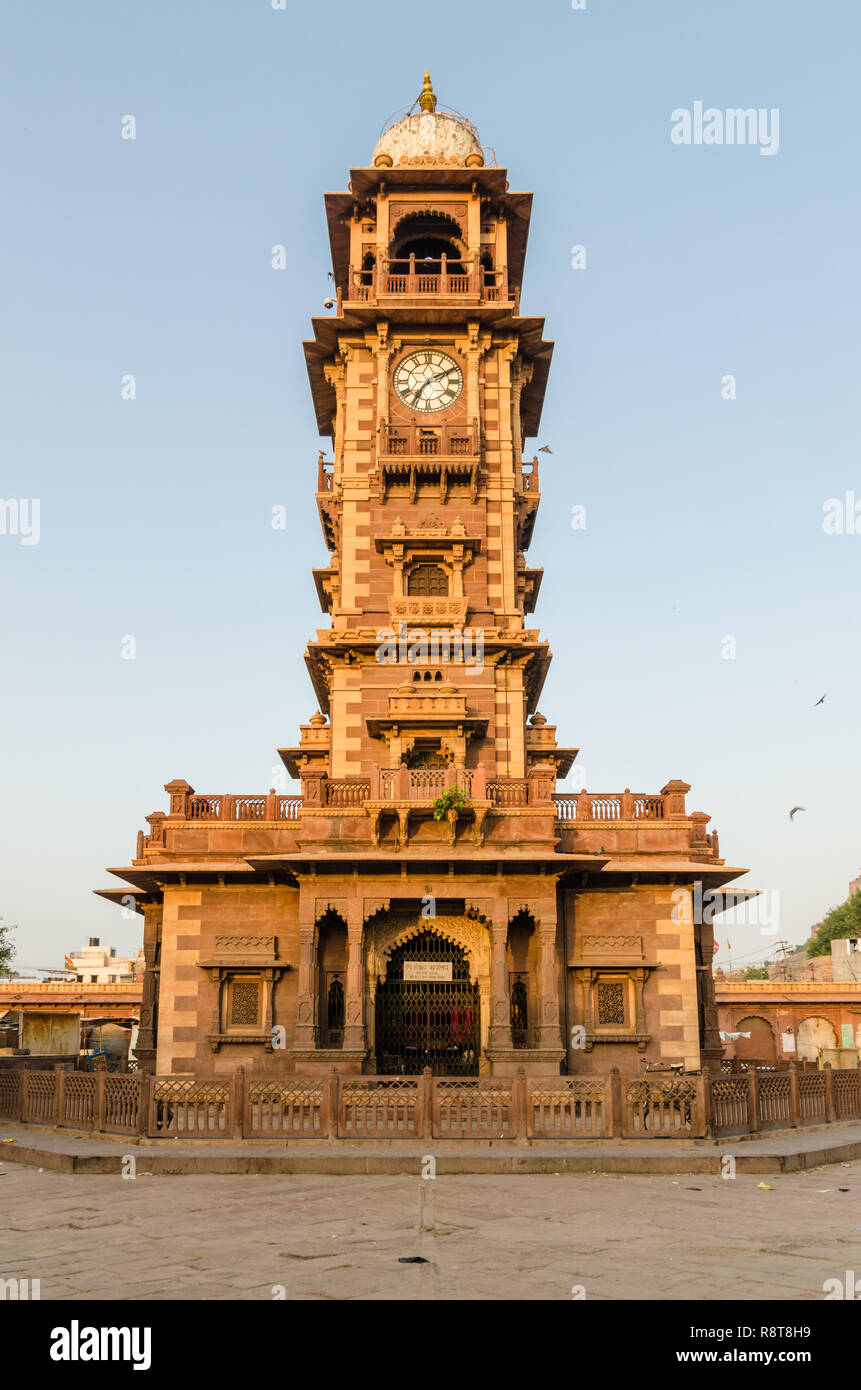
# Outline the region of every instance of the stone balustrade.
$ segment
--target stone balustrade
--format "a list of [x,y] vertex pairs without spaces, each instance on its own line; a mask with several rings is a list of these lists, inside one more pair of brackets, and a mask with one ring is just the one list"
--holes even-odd
[[515,312],[519,312],[520,289],[510,285],[507,267],[496,270],[488,270],[480,264],[477,257],[456,260],[443,256],[437,260],[424,261],[413,255],[402,259],[382,259],[379,265],[366,268],[351,267],[347,286],[340,286],[338,290],[338,312],[342,312],[345,303],[373,304],[392,298],[433,298],[462,301],[466,299],[482,304],[515,304]]
[[[474,800],[487,801],[503,810],[529,806],[547,795],[546,784],[552,767],[534,767],[525,778],[487,777],[484,763],[475,768],[414,769],[403,765],[396,769],[383,769],[373,764],[369,775],[334,779],[319,770],[303,774],[303,795],[285,795],[272,789],[266,795],[198,794],[185,782],[178,781],[165,786],[171,796],[171,808],[167,817],[157,813],[148,818],[191,821],[299,821],[302,809],[310,806],[359,807],[366,801],[393,800],[432,801],[448,788],[458,787]],[[556,820],[563,824],[649,820],[664,821],[681,818],[691,822],[693,839],[707,845],[711,838],[704,830],[709,818],[702,812],[685,813],[684,794],[689,789],[685,783],[669,783],[660,794],[632,793],[551,793]],[[533,788],[541,781],[541,793]]]
[[520,479],[522,492],[527,493],[532,497],[540,496],[539,462],[536,456],[531,461],[524,460],[521,465]]
[[800,1071],[792,1064],[785,1072],[732,1074],[653,1072],[625,1077],[615,1067],[608,1074],[529,1077],[521,1067],[514,1076],[452,1080],[431,1075],[429,1070],[410,1076],[342,1076],[334,1069],[327,1075],[259,1075],[240,1067],[231,1073],[208,1076],[172,1076],[89,1074],[69,1070],[0,1072],[0,1120],[13,1124],[165,1138],[220,1140],[280,1138],[299,1139],[486,1139],[721,1138],[859,1121],[861,1117],[861,1068]]
[[646,819],[662,821],[665,817],[665,797],[645,794],[634,794],[627,790],[620,794],[588,793],[584,791],[578,794],[555,794],[554,799],[557,809],[557,819],[564,822],[620,821]]
[[401,422],[398,426],[384,425],[379,428],[379,453],[385,458],[472,457],[480,453],[480,433],[477,426],[460,425],[419,426]]
[[302,771],[301,795],[287,795],[271,789],[265,795],[199,794],[186,781],[178,780],[165,785],[170,797],[169,813],[155,812],[147,818],[151,833],[138,835],[138,860],[149,850],[159,850],[166,846],[165,831],[173,824],[200,825],[248,822],[275,826],[293,822],[299,830],[304,814],[333,809],[357,813],[389,803],[429,808],[446,790],[458,788],[473,803],[487,811],[510,813],[527,808],[546,807],[552,814],[558,833],[644,823],[659,823],[676,832],[693,853],[716,858],[719,852],[717,833],[707,834],[708,815],[685,811],[686,782],[670,781],[659,794],[635,793],[555,793],[555,767],[550,763],[533,766],[524,778],[489,776],[483,763],[472,769],[458,768],[452,764],[440,769],[411,768],[404,764],[392,770],[373,765],[367,775],[331,779],[325,771],[311,768]]

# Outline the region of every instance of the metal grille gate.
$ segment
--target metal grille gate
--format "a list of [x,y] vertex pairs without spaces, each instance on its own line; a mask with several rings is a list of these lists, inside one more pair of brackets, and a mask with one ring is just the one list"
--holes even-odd
[[[385,982],[377,987],[376,1006],[376,1044],[378,1075],[418,1075],[428,1065],[437,1076],[478,1076],[480,1042],[479,1013],[479,987],[470,983],[468,961],[463,950],[429,930],[398,947],[391,955]],[[404,962],[450,963],[452,979],[443,981],[404,980]]]

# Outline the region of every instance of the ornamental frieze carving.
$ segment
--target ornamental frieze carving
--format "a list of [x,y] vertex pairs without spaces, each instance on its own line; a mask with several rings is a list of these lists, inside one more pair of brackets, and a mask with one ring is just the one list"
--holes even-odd
[[391,914],[374,923],[369,949],[369,973],[381,981],[385,980],[389,959],[396,948],[427,931],[431,931],[463,950],[469,959],[472,979],[490,975],[490,937],[486,927],[481,923],[465,915],[440,916],[433,918],[417,915],[404,916]]
[[390,899],[365,899],[363,905],[363,911],[365,922],[369,923],[371,918],[382,912],[388,912],[390,905]]
[[[494,899],[476,899],[474,900],[466,900],[464,905],[467,917],[473,920],[480,920],[490,928],[493,923],[493,911],[496,904]],[[499,908],[504,908],[506,904],[502,903]]]
[[584,955],[591,954],[631,954],[642,956],[642,937],[637,935],[617,935],[611,936],[587,935],[580,938],[580,953]]
[[317,899],[315,903],[315,924],[319,923],[322,918],[331,912],[339,916],[346,924],[348,920],[349,899],[337,899],[333,900]]
[[434,202],[433,206],[415,202],[396,202],[392,201],[390,205],[390,233],[393,237],[401,221],[408,217],[448,217],[458,222],[464,239],[466,238],[466,222],[468,214],[467,205],[461,202],[454,203]]
[[216,935],[214,942],[214,950],[216,955],[260,955],[276,957],[276,936],[250,935],[228,934],[230,935]]

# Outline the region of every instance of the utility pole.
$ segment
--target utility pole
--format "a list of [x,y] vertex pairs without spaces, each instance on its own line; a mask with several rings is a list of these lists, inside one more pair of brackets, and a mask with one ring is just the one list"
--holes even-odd
[[782,967],[781,975],[781,979],[786,982],[787,976],[787,956],[790,952],[791,948],[791,944],[783,940],[775,944],[775,953],[780,952],[780,961],[775,963]]

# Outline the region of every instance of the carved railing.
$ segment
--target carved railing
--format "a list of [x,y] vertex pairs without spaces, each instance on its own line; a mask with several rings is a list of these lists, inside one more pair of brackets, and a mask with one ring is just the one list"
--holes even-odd
[[556,794],[553,799],[557,809],[557,820],[564,822],[575,821],[610,821],[642,819],[655,820],[665,819],[665,797],[645,794],[591,794],[583,792],[579,794]]
[[348,286],[341,302],[373,303],[380,296],[459,298],[472,296],[487,304],[513,303],[519,312],[519,289],[511,290],[507,268],[496,271],[481,266],[475,259],[455,260],[444,256],[436,260],[419,260],[413,255],[408,258],[384,260],[378,265],[367,269],[351,268]]
[[[143,841],[148,845],[163,843],[164,822],[181,818],[192,822],[299,821],[303,803],[302,796],[275,793],[251,795],[188,793],[177,795],[171,817],[153,816],[152,834]],[[669,795],[631,794],[599,794],[583,792],[554,794],[552,798],[557,823],[645,820],[668,820],[672,814]],[[444,789],[445,769],[408,769],[407,791],[395,791],[401,769],[380,772],[380,798],[373,793],[373,778],[363,776],[324,781],[324,806],[360,807],[367,800],[434,800]],[[529,778],[489,778],[479,791],[473,787],[474,771],[459,769],[453,784],[502,810],[531,806]],[[716,852],[717,834],[705,837],[694,827],[691,845]]]
[[380,791],[382,800],[406,800],[420,802],[436,801],[448,787],[460,789],[467,796],[472,796],[474,773],[470,770],[456,768],[456,780],[444,769],[385,769],[380,772]]
[[623,1134],[632,1137],[698,1137],[704,1133],[703,1094],[700,1078],[683,1076],[662,1080],[645,1076],[624,1086]]
[[827,1114],[826,1074],[822,1072],[811,1072],[797,1075],[798,1093],[798,1106],[799,1122],[815,1124],[826,1122]]
[[52,1124],[56,1117],[56,1089],[59,1072],[46,1072],[28,1071],[22,1074],[23,1078],[22,1119],[26,1122],[48,1124]]
[[318,461],[318,476],[317,493],[333,492],[334,478],[334,464],[330,462],[328,464],[321,455]]
[[421,1135],[425,1127],[422,1123],[422,1112],[426,1107],[422,1077],[355,1077],[340,1082],[338,1110],[338,1134],[345,1138],[411,1138]]
[[60,1126],[86,1130],[93,1128],[97,1106],[97,1085],[100,1079],[95,1073],[59,1072],[57,1078],[61,1093],[59,1098],[58,1113],[58,1122]]
[[513,1078],[476,1078],[471,1080],[439,1080],[434,1083],[433,1112],[433,1133],[440,1138],[498,1138],[515,1137],[518,1128]]
[[0,1073],[0,1120],[8,1123],[182,1139],[280,1138],[291,1139],[505,1139],[676,1138],[724,1137],[861,1119],[861,1068],[801,1072],[793,1065],[788,1072],[622,1077],[617,1069],[597,1076],[528,1077],[522,1068],[512,1077],[434,1078],[426,1068],[420,1075],[340,1077],[334,1069],[325,1077],[247,1075],[244,1068],[219,1076],[90,1075],[65,1070]]
[[325,783],[326,793],[326,804],[331,807],[342,807],[346,808],[361,807],[370,797],[371,786],[369,778],[349,778],[338,780],[330,780]]
[[782,1071],[763,1070],[752,1064],[743,1072],[724,1073],[711,1080],[712,1130],[718,1136],[818,1125],[861,1117],[861,1068],[833,1070],[828,1064],[820,1070],[808,1070],[790,1062]]
[[302,796],[286,796],[271,792],[267,795],[206,795],[194,794],[189,796],[185,815],[189,821],[265,821],[298,820],[302,802]]
[[243,1126],[245,1137],[266,1137],[270,1136],[326,1138],[325,1109],[326,1083],[323,1079],[304,1080],[300,1077],[287,1076],[282,1078],[250,1078],[246,1084]]
[[539,804],[547,804],[549,813],[552,808],[548,802],[538,800],[541,788],[537,782],[529,778],[498,778],[486,779],[483,767],[475,769],[452,768],[444,769],[384,769],[379,772],[380,800],[430,802],[441,796],[445,790],[456,788],[475,801],[488,802],[497,810],[511,810]]
[[841,1069],[833,1072],[833,1090],[835,1118],[839,1120],[849,1119],[861,1115],[861,1069]]
[[126,1075],[107,1075],[95,1078],[102,1091],[97,1097],[99,1126],[102,1130],[119,1133],[137,1133],[143,1127],[144,1111],[141,1101],[144,1078],[138,1073]]
[[196,795],[190,798],[188,809],[188,820],[215,820],[222,819],[222,810],[223,798],[216,796],[208,796]]
[[610,1090],[606,1078],[551,1077],[528,1080],[526,1094],[527,1131],[530,1138],[601,1137],[610,1130]]
[[507,778],[497,778],[489,781],[487,785],[488,797],[492,804],[499,809],[510,809],[524,807],[529,804],[529,779]]
[[405,424],[397,426],[382,426],[380,432],[380,454],[385,457],[471,457],[479,453],[480,437],[478,430],[470,426],[450,426],[426,427]]
[[0,1119],[13,1120],[20,1117],[21,1109],[21,1099],[24,1071],[0,1071]]
[[746,1075],[738,1074],[731,1076],[721,1076],[713,1078],[711,1086],[712,1122],[715,1133],[725,1136],[747,1133],[750,1126],[750,1086]]
[[745,1073],[751,1070],[760,1070],[771,1072],[788,1069],[789,1063],[747,1058],[731,1057],[733,1058],[723,1058],[720,1063],[720,1069],[722,1073]]
[[793,1122],[793,1081],[789,1072],[759,1074],[755,1072],[747,1074],[756,1076],[757,1117],[759,1129],[777,1129],[791,1127]]
[[155,1077],[150,1090],[146,1132],[152,1137],[169,1137],[218,1139],[231,1137],[236,1113],[235,1096],[238,1072],[232,1076],[195,1078]]
[[521,491],[532,496],[538,494],[540,490],[539,481],[539,466],[537,457],[529,462],[523,461],[521,465]]

